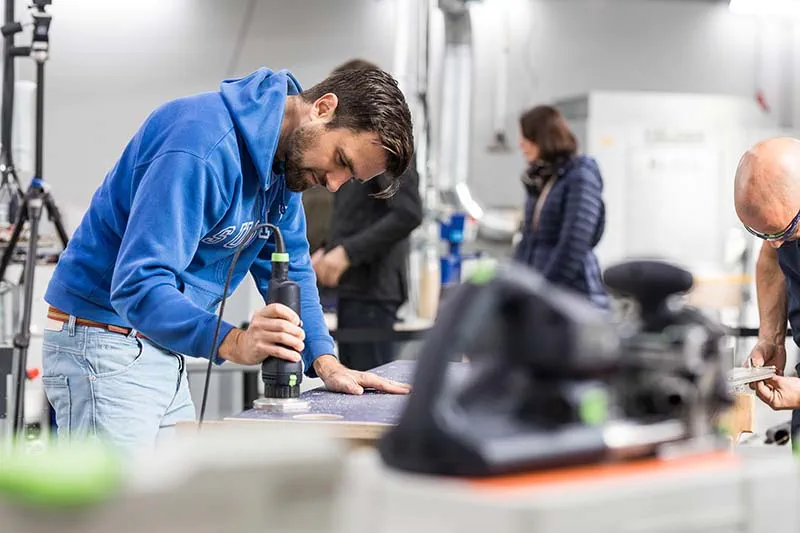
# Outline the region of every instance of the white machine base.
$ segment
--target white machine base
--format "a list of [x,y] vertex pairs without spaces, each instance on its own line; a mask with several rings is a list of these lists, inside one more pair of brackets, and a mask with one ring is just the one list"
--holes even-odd
[[690,532],[795,533],[800,527],[800,473],[795,459],[787,447],[771,447],[706,461],[700,457],[660,469],[639,468],[626,464],[617,469],[597,466],[510,477],[491,481],[448,479],[402,473],[388,469],[373,450],[362,451],[352,458],[348,470],[352,486],[357,487],[347,501],[353,507],[343,514],[349,521],[346,530],[352,533],[398,533],[412,531],[435,531],[439,533],[555,533]]

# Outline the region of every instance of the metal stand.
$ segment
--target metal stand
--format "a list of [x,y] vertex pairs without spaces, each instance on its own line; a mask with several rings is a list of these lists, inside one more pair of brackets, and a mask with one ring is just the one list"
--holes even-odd
[[[11,237],[0,261],[0,279],[4,279],[6,270],[14,253],[23,228],[27,221],[29,231],[27,252],[22,275],[23,293],[23,309],[19,332],[14,338],[14,347],[18,349],[17,366],[15,373],[14,412],[13,433],[19,437],[24,427],[24,404],[27,356],[30,339],[30,328],[35,266],[37,258],[37,243],[39,235],[39,225],[43,207],[47,208],[50,219],[54,224],[64,247],[69,242],[59,212],[43,178],[44,65],[49,55],[49,29],[52,16],[44,10],[53,0],[34,0],[30,8],[33,19],[33,35],[30,47],[14,47],[13,35],[22,30],[22,25],[14,20],[13,0],[6,0],[6,22],[2,32],[5,37],[4,104],[10,101],[11,105],[3,109],[3,132],[10,140],[13,109],[13,97],[7,96],[13,92],[13,66],[9,67],[15,57],[30,56],[36,63],[36,108],[35,169],[31,183],[22,200]],[[11,160],[11,150],[8,143],[4,142],[3,150],[6,160],[4,174],[18,181]]]
[[[0,188],[7,188],[12,189],[16,200],[21,203],[23,196],[22,189],[13,160],[12,151],[12,129],[15,89],[15,61],[4,61],[2,90],[2,124],[0,128]],[[7,1],[5,7],[5,24],[0,30],[3,36],[4,44],[4,58],[14,57],[15,47],[14,37],[22,28],[21,24],[15,22],[14,1]],[[15,217],[9,210],[9,218]]]

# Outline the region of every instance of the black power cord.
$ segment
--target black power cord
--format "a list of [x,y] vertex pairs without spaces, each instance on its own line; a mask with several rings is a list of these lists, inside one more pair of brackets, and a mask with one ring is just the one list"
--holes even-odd
[[267,227],[272,228],[276,246],[275,253],[285,253],[285,245],[279,228],[273,224],[267,223],[261,223],[252,227],[240,244],[238,245],[227,274],[223,290],[223,296],[220,304],[216,326],[211,348],[209,353],[200,414],[198,427],[198,431],[201,428],[204,420],[207,402],[210,379],[214,359],[216,355],[215,352],[223,318],[225,304],[231,279],[240,254],[244,247],[250,242],[253,235],[262,228]]

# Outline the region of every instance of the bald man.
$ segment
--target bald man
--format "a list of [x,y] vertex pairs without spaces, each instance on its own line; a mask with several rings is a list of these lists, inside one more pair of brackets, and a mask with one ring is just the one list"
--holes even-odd
[[737,215],[748,231],[763,240],[756,267],[756,284],[759,315],[759,334],[757,343],[750,355],[749,364],[755,367],[775,365],[780,375],[753,386],[759,398],[774,409],[793,409],[792,432],[794,436],[800,427],[800,378],[783,376],[787,357],[785,348],[787,321],[791,324],[794,342],[800,346],[800,239],[800,150],[800,140],[788,138],[775,138],[760,142],[747,151],[741,159],[735,177],[734,198]]

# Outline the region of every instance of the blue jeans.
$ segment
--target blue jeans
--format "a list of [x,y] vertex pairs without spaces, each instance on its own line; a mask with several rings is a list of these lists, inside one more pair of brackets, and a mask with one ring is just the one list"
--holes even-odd
[[68,323],[49,320],[43,337],[43,369],[42,380],[47,398],[55,411],[59,439],[75,439],[98,438],[128,454],[142,447],[152,447],[164,434],[173,430],[176,422],[195,420],[195,409],[190,395],[183,356],[159,348],[146,339],[137,337],[134,330],[128,335],[111,332],[106,329],[75,324],[75,317],[71,317]]

